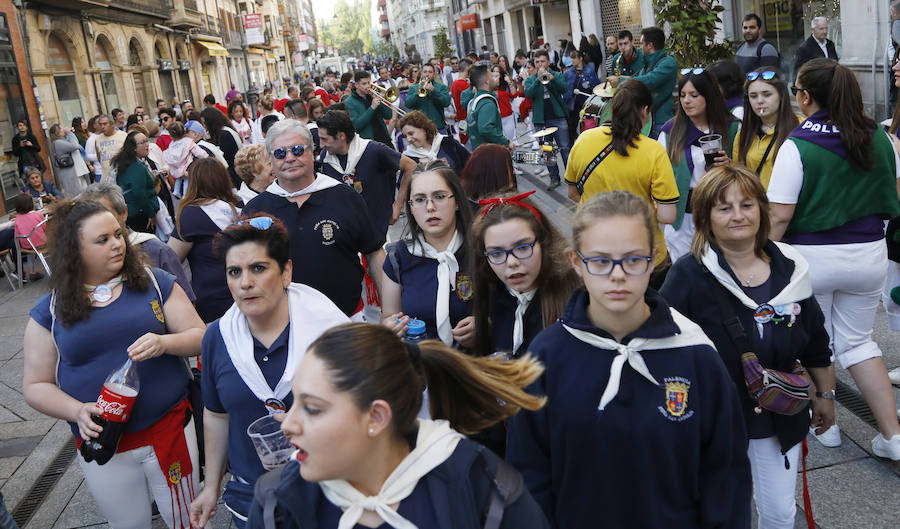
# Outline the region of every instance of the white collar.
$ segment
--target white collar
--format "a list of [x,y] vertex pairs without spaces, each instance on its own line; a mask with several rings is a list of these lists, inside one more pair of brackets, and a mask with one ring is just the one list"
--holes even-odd
[[417,159],[419,162],[435,160],[438,156],[442,142],[445,137],[446,136],[439,133],[433,138],[431,146],[427,149],[423,148],[415,147],[410,144],[408,145],[403,154],[409,157]]
[[277,178],[265,191],[284,198],[290,198],[307,194],[311,194],[340,184],[335,179],[321,173],[317,173],[316,178],[310,185],[298,191],[293,192],[289,192],[283,189],[278,183]]
[[346,168],[342,167],[338,155],[325,151],[324,163],[328,164],[338,172],[338,174],[352,177],[355,173],[356,166],[371,140],[361,138],[357,133],[348,145],[347,160],[347,164]]
[[464,237],[456,230],[454,234],[446,250],[439,252],[432,246],[425,241],[424,235],[419,235],[417,240],[405,239],[407,248],[412,255],[419,257],[434,259],[438,261],[437,274],[437,281],[438,285],[435,306],[436,325],[439,337],[446,345],[453,345],[450,320],[450,292],[454,290],[459,267],[455,254],[464,243]]
[[215,200],[211,203],[199,206],[202,211],[222,230],[234,223],[236,219],[240,214],[240,209],[228,203],[221,200]]

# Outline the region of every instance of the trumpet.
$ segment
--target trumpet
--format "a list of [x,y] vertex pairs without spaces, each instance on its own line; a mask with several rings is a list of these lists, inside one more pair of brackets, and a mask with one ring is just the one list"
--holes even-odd
[[428,92],[426,86],[427,83],[431,83],[431,81],[430,80],[420,84],[417,92],[418,96],[423,98],[428,96]]
[[541,71],[538,75],[539,82],[544,85],[549,84],[554,78],[552,72],[546,71]]
[[374,84],[370,84],[370,92],[372,96],[377,98],[384,104],[397,110],[399,115],[403,116],[406,112],[394,104],[400,98],[399,90],[395,87],[385,88],[379,85],[372,83]]

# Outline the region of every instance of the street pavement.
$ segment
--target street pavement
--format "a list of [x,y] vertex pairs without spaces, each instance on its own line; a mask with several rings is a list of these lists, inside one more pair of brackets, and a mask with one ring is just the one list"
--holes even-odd
[[[26,285],[22,290],[10,291],[7,281],[0,280],[0,490],[10,511],[20,520],[28,501],[39,497],[36,493],[29,494],[35,484],[49,482],[44,488],[45,497],[32,510],[33,514],[22,529],[104,529],[108,526],[101,517],[86,487],[79,466],[73,461],[57,469],[52,463],[60,455],[74,451],[67,423],[47,417],[31,409],[24,401],[22,394],[23,357],[23,336],[29,310],[48,289],[46,280]],[[807,461],[809,486],[816,525],[823,529],[887,529],[900,527],[900,464],[874,457],[871,452],[871,440],[878,432],[840,403],[837,416],[842,432],[842,447],[827,449],[810,437],[810,453]],[[531,168],[525,167],[526,172],[518,178],[519,191],[537,189],[533,199],[556,227],[567,236],[574,206],[565,196],[565,184],[552,192],[546,192],[547,178],[536,177]],[[876,318],[875,338],[883,350],[888,369],[900,366],[900,339],[889,329],[885,312],[880,308]],[[218,515],[206,526],[215,529],[233,528],[227,509],[220,505]],[[838,367],[837,378],[855,389],[848,372]],[[802,512],[798,510],[796,528],[806,527]],[[802,509],[801,482],[798,478],[798,509]],[[152,529],[165,528],[158,516],[153,522]],[[391,229],[391,239],[397,239],[400,225]],[[900,391],[895,387],[895,397],[900,407]],[[46,479],[55,472],[58,480]]]

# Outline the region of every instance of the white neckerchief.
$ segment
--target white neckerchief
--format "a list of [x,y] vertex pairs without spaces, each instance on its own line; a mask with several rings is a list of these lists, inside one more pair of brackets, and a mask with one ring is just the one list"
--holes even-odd
[[228,203],[221,200],[215,200],[210,203],[198,207],[222,230],[233,224],[240,213],[240,209]]
[[656,386],[660,385],[649,371],[639,351],[648,350],[669,349],[704,344],[714,348],[712,343],[699,326],[689,320],[674,309],[669,308],[672,318],[681,331],[671,337],[663,338],[634,338],[626,345],[611,339],[599,336],[590,332],[575,329],[563,323],[563,327],[573,336],[583,342],[601,349],[616,351],[619,355],[612,361],[609,378],[597,409],[603,411],[607,404],[613,400],[618,393],[622,371],[626,361],[637,372]]
[[456,230],[447,248],[444,252],[439,252],[426,242],[423,235],[419,235],[416,241],[408,239],[405,242],[410,253],[415,256],[438,260],[437,275],[438,286],[435,307],[436,324],[439,337],[445,344],[452,345],[453,341],[451,330],[449,305],[450,301],[450,292],[455,289],[455,278],[460,268],[454,253],[463,245],[463,237]]
[[323,162],[333,167],[341,176],[354,175],[356,166],[368,145],[371,140],[361,138],[357,133],[348,145],[347,160],[347,164],[346,169],[342,167],[337,155],[327,151]]
[[418,430],[416,446],[391,473],[376,496],[366,496],[345,480],[327,480],[319,483],[324,494],[331,503],[344,510],[337,529],[353,529],[366,510],[374,512],[385,522],[395,529],[418,529],[415,525],[389,506],[399,503],[411,494],[420,480],[430,472],[450,458],[463,436],[450,428],[449,423],[444,420],[428,420],[418,419]]
[[277,179],[271,183],[266,190],[268,192],[284,198],[290,198],[307,194],[311,194],[340,184],[337,180],[326,175],[318,173],[312,184],[298,191],[293,192],[289,192],[285,190],[278,184]]
[[513,345],[512,352],[515,354],[524,341],[524,329],[523,318],[532,300],[537,292],[536,288],[526,292],[520,293],[507,286],[507,290],[517,301],[517,307],[515,313],[515,320],[513,332]]
[[445,136],[439,133],[434,138],[432,144],[428,149],[415,147],[410,144],[408,145],[403,154],[408,157],[417,159],[420,163],[430,161],[437,159],[441,144]]
[[[774,243],[784,256],[795,263],[794,269],[787,285],[779,293],[766,303],[774,308],[808,299],[812,294],[811,282],[809,276],[809,264],[801,254],[790,245],[779,242]],[[707,244],[704,250],[701,262],[713,275],[717,281],[741,302],[745,306],[755,311],[760,305],[747,295],[728,272],[720,266],[717,254]],[[757,322],[757,329],[762,337],[762,323]]]
[[270,387],[254,357],[253,338],[246,318],[236,304],[232,305],[219,321],[219,329],[229,356],[241,379],[260,401],[264,402],[272,397],[281,400],[291,391],[291,385],[296,369],[309,345],[322,333],[333,326],[348,322],[348,318],[320,292],[308,286],[292,282],[288,288],[288,296],[290,327],[287,362],[281,378],[273,391]]
[[158,238],[153,234],[148,233],[135,231],[131,230],[128,235],[129,242],[132,246],[136,246],[154,238]]

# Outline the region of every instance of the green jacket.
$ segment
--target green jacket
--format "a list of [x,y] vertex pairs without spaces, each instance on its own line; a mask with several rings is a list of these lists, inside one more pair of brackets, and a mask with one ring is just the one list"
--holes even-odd
[[142,161],[137,161],[131,164],[123,174],[118,174],[116,183],[122,190],[128,209],[129,218],[142,213],[149,217],[154,217],[159,209],[159,204],[156,191],[154,178],[147,166]]
[[673,101],[673,94],[677,82],[678,68],[677,61],[672,57],[668,56],[666,50],[661,50],[643,57],[644,67],[640,74],[633,78],[640,81],[649,88],[653,96],[653,124],[663,124],[674,116]]
[[420,110],[432,121],[439,130],[446,128],[446,123],[444,119],[444,109],[451,104],[452,100],[448,87],[444,84],[435,81],[433,84],[434,89],[423,98],[418,95],[419,84],[410,85],[405,102],[407,107],[412,110]]
[[553,80],[546,85],[540,83],[537,76],[530,76],[524,80],[524,92],[526,97],[532,100],[532,106],[533,122],[536,126],[543,126],[546,122],[544,115],[544,91],[548,89],[550,95],[549,99],[558,118],[565,119],[568,115],[565,103],[563,101],[563,96],[568,90],[568,85],[562,73],[550,71],[553,75]]
[[[390,138],[387,128],[383,120],[391,120],[392,112],[388,105],[382,104],[375,110],[372,109],[369,103],[354,91],[344,102],[352,119],[356,133],[365,139],[375,139],[373,125],[379,127],[383,130],[383,136]],[[377,115],[379,119],[372,119]]]
[[[635,48],[634,50],[635,58],[628,64],[622,56],[621,52],[615,55],[612,62],[613,75],[619,75],[632,77],[641,73],[644,67],[644,59],[642,51]],[[618,68],[618,73],[616,73],[616,68]]]
[[466,118],[471,148],[473,150],[483,143],[494,143],[506,146],[510,142],[503,133],[500,113],[496,95],[489,91],[479,90],[473,93],[469,88],[461,93],[460,101],[463,108],[468,108],[470,102],[476,97],[485,94],[491,96],[482,98],[468,114]]

